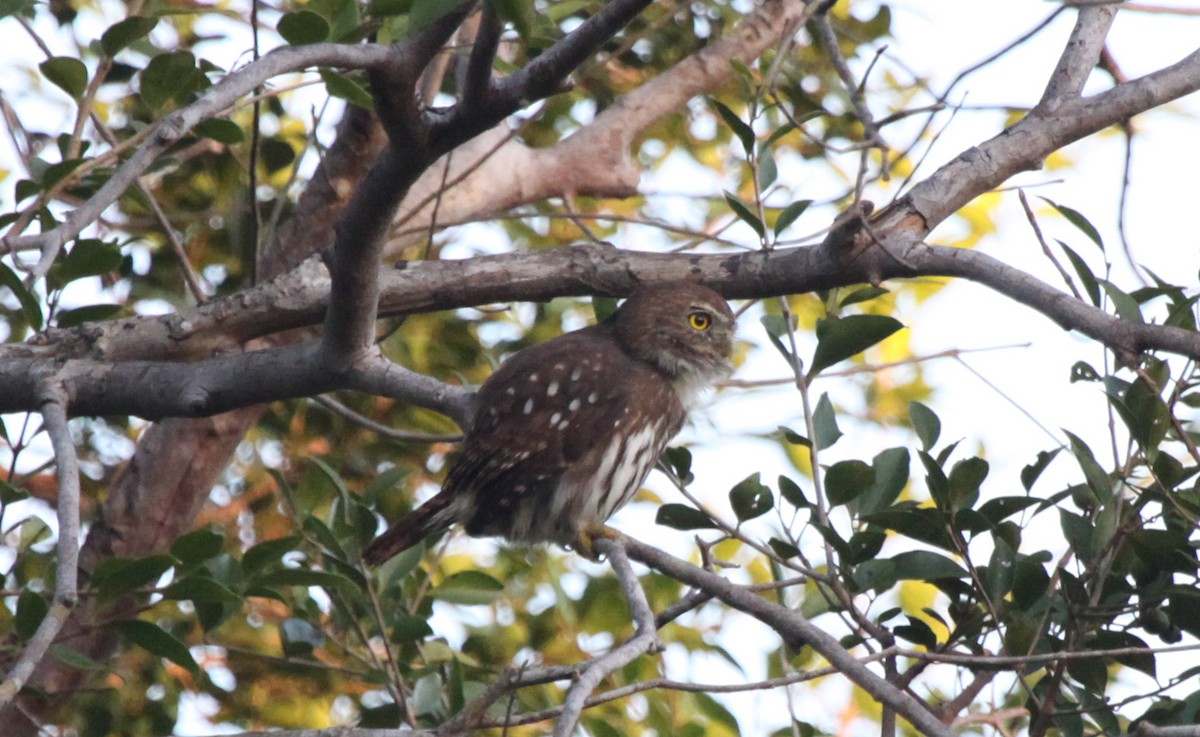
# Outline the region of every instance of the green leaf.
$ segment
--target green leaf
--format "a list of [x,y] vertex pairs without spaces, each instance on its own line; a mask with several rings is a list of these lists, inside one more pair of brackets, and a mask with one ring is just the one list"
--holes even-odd
[[723,193],[727,203],[740,220],[748,224],[758,235],[761,238],[765,237],[765,229],[762,222],[750,207],[733,194],[727,191]]
[[725,105],[714,99],[710,101],[724,121],[741,143],[744,152],[748,159],[754,149],[756,135],[751,126]]
[[908,579],[929,581],[948,578],[953,579],[961,579],[969,577],[967,571],[954,561],[938,553],[930,551],[911,551],[897,554],[891,559],[896,566],[896,572],[899,579],[904,580]]
[[1070,383],[1076,383],[1080,381],[1086,381],[1093,382],[1102,380],[1101,376],[1091,365],[1086,362],[1081,360],[1072,365],[1070,376]]
[[53,57],[40,63],[39,68],[43,75],[51,82],[60,88],[73,98],[78,99],[82,97],[88,85],[88,75],[86,67],[80,60],[73,57]]
[[325,644],[325,634],[306,620],[293,617],[288,617],[279,626],[280,639],[285,657],[310,657],[315,649]]
[[538,11],[534,6],[533,0],[491,0],[502,19],[511,23],[522,41],[528,44],[537,20]]
[[777,430],[782,434],[785,441],[790,444],[808,448],[812,448],[812,442],[806,437],[784,426],[779,426]]
[[760,192],[764,192],[778,179],[778,168],[774,157],[769,149],[760,147],[758,155],[758,187]]
[[1062,448],[1056,448],[1049,451],[1040,451],[1034,462],[1024,467],[1020,473],[1020,478],[1023,486],[1027,492],[1031,490],[1031,488],[1037,479]]
[[[0,480],[0,505],[7,505],[30,498],[28,491],[21,487],[16,486],[4,480]],[[8,443],[8,438],[6,430],[3,425],[2,419],[0,419],[0,436]]]
[[396,619],[392,626],[391,634],[393,642],[402,643],[420,640],[432,635],[433,631],[426,619],[415,615],[401,614]]
[[107,56],[114,57],[122,50],[150,33],[157,24],[157,19],[135,15],[126,18],[109,27],[102,35],[100,41],[101,46]]
[[100,591],[102,598],[112,598],[155,582],[176,564],[176,559],[172,555],[159,554],[130,559],[122,558],[110,558],[100,562],[92,579],[92,585]]
[[692,456],[689,450],[683,447],[669,447],[664,453],[663,459],[668,465],[668,469],[673,476],[685,486],[694,479],[691,472],[692,462]]
[[297,536],[289,536],[261,542],[245,551],[242,560],[242,566],[246,573],[253,574],[280,563],[285,554],[294,550],[299,543],[301,538]]
[[59,643],[52,643],[48,649],[48,653],[53,657],[69,667],[86,672],[108,672],[108,667],[98,662],[78,651]]
[[310,10],[302,10],[286,13],[279,19],[276,29],[286,42],[294,46],[318,43],[326,40],[329,36],[331,28],[329,22],[319,14]]
[[857,564],[877,557],[887,539],[887,535],[884,531],[876,529],[866,529],[854,533],[848,542],[851,553],[848,563]]
[[1120,319],[1139,324],[1144,324],[1144,319],[1140,307],[1135,299],[1107,280],[1099,279],[1098,281],[1112,302]]
[[803,199],[791,203],[782,210],[775,221],[774,230],[775,235],[779,236],[805,212],[814,201],[810,199]]
[[1150,651],[1149,645],[1142,639],[1126,631],[1120,631],[1101,630],[1089,637],[1084,646],[1089,650],[1126,650],[1131,652],[1113,657],[1116,662],[1144,673],[1152,678],[1156,677],[1156,662],[1154,653]]
[[809,372],[811,376],[828,367],[858,354],[882,341],[904,327],[898,320],[889,316],[877,315],[851,315],[839,318],[827,318],[818,321],[816,330],[818,343]]
[[731,505],[739,523],[758,517],[770,510],[774,505],[774,498],[769,488],[760,482],[760,473],[756,472],[731,488],[729,495]]
[[873,468],[860,460],[846,460],[834,464],[827,468],[825,475],[825,491],[831,505],[836,506],[849,503],[873,485],[875,481],[875,472]]
[[987,476],[989,471],[989,465],[986,460],[976,457],[972,457],[960,461],[954,464],[948,478],[951,505],[953,509],[969,509],[973,507],[979,496],[980,486]]
[[888,290],[881,287],[871,286],[867,286],[854,291],[841,300],[840,307],[844,307],[855,304],[871,300],[884,295],[889,294]]
[[781,474],[778,478],[778,486],[781,494],[789,503],[798,508],[807,508],[813,506],[806,498],[799,486],[793,480]]
[[799,555],[799,550],[793,544],[773,537],[768,540],[768,545],[779,558],[786,560],[795,557]]
[[1087,444],[1070,432],[1064,430],[1069,439],[1072,452],[1081,468],[1088,486],[1097,501],[1102,505],[1106,505],[1111,502],[1113,495],[1112,483],[1107,473],[1101,468]]
[[859,591],[875,590],[881,592],[891,588],[898,582],[895,563],[888,559],[873,559],[861,563],[853,570],[852,579]]
[[58,327],[63,328],[68,328],[91,322],[101,322],[114,317],[121,313],[122,309],[121,305],[107,304],[95,304],[72,309],[59,312],[55,320]]
[[467,605],[481,605],[490,604],[503,590],[503,584],[494,578],[480,571],[468,569],[452,574],[441,584],[433,588],[429,594],[434,598],[451,603]]
[[18,596],[14,623],[17,636],[23,641],[27,641],[34,634],[49,610],[49,606],[45,598],[39,593],[25,589]]
[[698,711],[711,721],[723,727],[723,732],[740,737],[741,733],[737,720],[729,710],[708,694],[699,692],[691,694],[697,705]]
[[823,393],[818,401],[813,414],[813,420],[815,428],[816,441],[818,448],[829,448],[843,435],[837,424],[835,411],[827,393]]
[[337,497],[340,504],[338,508],[343,514],[347,514],[351,504],[350,494],[344,480],[339,472],[319,457],[313,457],[309,459],[312,463],[330,482],[334,487],[337,493]]
[[151,59],[141,74],[139,91],[144,102],[152,109],[158,109],[172,99],[180,100],[196,87],[198,72],[195,57],[188,51],[179,51],[161,54]]
[[96,239],[79,239],[63,259],[55,263],[48,276],[49,281],[54,288],[59,288],[78,279],[106,274],[117,270],[122,262],[122,255],[117,244]]
[[234,145],[242,142],[245,137],[241,127],[231,120],[220,118],[212,118],[195,125],[192,131],[195,135],[210,139],[226,145]]
[[874,481],[871,486],[850,504],[850,510],[860,515],[883,511],[892,505],[902,492],[909,479],[910,454],[907,448],[898,447],[883,450],[873,458]]
[[934,546],[953,551],[955,548],[954,543],[947,530],[942,513],[933,508],[905,507],[907,508],[893,508],[886,511],[863,516],[864,521],[894,531],[918,541]]
[[894,634],[898,637],[923,647],[933,649],[937,647],[937,640],[936,635],[928,624],[921,620],[910,616],[907,620],[907,624],[898,626],[893,629]]
[[1011,587],[1012,599],[1019,609],[1026,611],[1042,608],[1045,594],[1051,581],[1042,564],[1030,556],[1018,556],[1013,583]]
[[1068,259],[1071,263],[1083,285],[1084,291],[1091,300],[1094,306],[1101,306],[1101,297],[1099,285],[1097,279],[1090,268],[1082,258],[1072,249],[1060,240],[1057,241],[1063,249]]
[[37,0],[0,0],[0,20],[12,16],[17,15],[31,19],[34,17],[37,4]]
[[6,287],[14,294],[21,306],[26,322],[36,331],[40,331],[43,326],[43,316],[40,305],[36,297],[29,291],[25,287],[18,276],[6,265],[0,261],[0,287]]
[[348,578],[334,572],[302,568],[282,568],[259,577],[255,582],[271,586],[290,586],[319,587],[327,589],[343,588],[351,590],[356,588],[355,583]]
[[452,12],[470,0],[413,0],[412,7],[409,13],[409,31],[411,35],[432,24],[442,17]]
[[1015,577],[1016,553],[1009,544],[1002,539],[996,537],[992,556],[989,561],[984,579],[984,582],[991,602],[1000,602],[1012,588]]
[[321,70],[320,75],[326,86],[328,94],[334,97],[340,98],[366,110],[374,110],[373,100],[369,92],[362,85],[346,76],[327,70]]
[[1092,547],[1093,527],[1087,519],[1060,507],[1058,510],[1060,515],[1060,525],[1066,540],[1074,549],[1079,557],[1085,561],[1090,560],[1090,552]]
[[185,565],[193,565],[210,559],[220,554],[224,546],[224,536],[206,527],[192,531],[178,538],[172,545],[171,554]]
[[[776,314],[766,314],[761,317],[760,321],[772,343],[790,364],[793,359],[790,351],[783,341],[784,337],[788,335],[788,322],[784,316]],[[796,319],[793,315],[793,329]]]
[[922,450],[928,452],[932,450],[939,438],[941,429],[940,420],[934,411],[922,403],[914,401],[909,404],[910,420],[922,444]]
[[978,511],[990,524],[995,525],[1008,517],[1040,502],[1038,498],[1011,496],[990,499],[981,506]]
[[617,300],[611,297],[595,296],[592,300],[593,309],[597,323],[607,321],[617,311]]
[[709,529],[717,529],[718,527],[706,513],[691,506],[680,504],[665,504],[659,507],[656,516],[656,523],[665,526],[680,530]]
[[242,597],[224,585],[205,575],[184,577],[173,583],[163,591],[164,597],[171,600],[190,600],[196,603],[229,603],[233,604],[243,602]]
[[1042,197],[1041,199],[1049,204],[1073,225],[1083,233],[1104,252],[1105,250],[1103,242],[1096,228],[1080,213],[1072,208],[1058,204],[1048,198]]
[[166,659],[188,670],[194,676],[200,676],[200,669],[184,643],[153,623],[141,620],[126,620],[113,623],[112,627],[129,641],[155,655]]

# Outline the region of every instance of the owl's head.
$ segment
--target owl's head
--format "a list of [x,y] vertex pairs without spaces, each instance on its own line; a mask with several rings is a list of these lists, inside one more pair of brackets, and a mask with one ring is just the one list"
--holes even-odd
[[711,289],[691,282],[674,283],[640,287],[626,300],[611,318],[619,342],[628,353],[655,366],[675,383],[681,394],[688,394],[728,375],[731,365],[735,317],[724,299]]

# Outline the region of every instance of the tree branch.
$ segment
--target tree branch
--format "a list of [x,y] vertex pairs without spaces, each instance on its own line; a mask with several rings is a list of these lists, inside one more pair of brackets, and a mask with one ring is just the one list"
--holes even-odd
[[58,531],[57,562],[53,599],[46,613],[18,659],[0,684],[0,708],[7,706],[17,695],[41,662],[77,603],[77,586],[80,522],[79,518],[80,486],[77,456],[68,425],[65,395],[58,386],[47,385],[42,387],[38,395],[45,427],[52,444],[58,481],[57,510]]
[[569,689],[559,717],[553,731],[554,737],[568,737],[573,733],[583,710],[592,694],[604,678],[643,654],[661,651],[662,645],[658,637],[655,617],[639,581],[629,562],[623,540],[602,538],[596,541],[597,550],[607,557],[631,609],[637,629],[635,635],[603,656],[596,659],[581,672]]
[[955,733],[913,697],[893,686],[870,670],[843,648],[837,640],[810,622],[798,612],[774,603],[720,576],[693,565],[637,540],[626,539],[625,546],[630,557],[677,580],[708,591],[733,608],[755,617],[775,630],[789,646],[797,649],[803,645],[809,645],[850,680],[883,704],[893,709],[927,737],[954,737]]
[[333,66],[345,69],[369,68],[386,60],[388,49],[378,46],[321,43],[303,46],[288,46],[277,49],[222,79],[198,99],[164,118],[146,140],[86,202],[66,214],[61,224],[52,229],[35,235],[24,236],[4,235],[4,248],[9,252],[39,249],[42,255],[33,273],[43,275],[61,248],[95,220],[132,185],[154,163],[158,156],[200,122],[216,116],[269,79],[282,74],[317,66]]
[[1056,67],[1052,73],[1038,106],[1051,108],[1062,102],[1080,95],[1087,80],[1100,58],[1106,36],[1118,9],[1117,4],[1096,4],[1079,7],[1075,26]]
[[[896,278],[954,276],[978,282],[1044,314],[1065,329],[1074,329],[1099,341],[1125,356],[1148,350],[1162,350],[1200,359],[1200,334],[1175,327],[1126,321],[1093,307],[983,253],[964,249],[904,242],[901,237],[870,228],[879,243],[872,243],[861,223],[846,238],[867,242],[859,247],[831,242],[819,246],[727,255],[658,254],[589,246],[452,261],[413,262],[383,275],[382,313],[405,314],[510,301],[545,301],[558,296],[626,295],[639,284],[698,279],[729,298],[756,298],[804,292]],[[31,410],[38,381],[53,373],[69,388],[71,414],[135,414],[146,417],[197,416],[262,402],[349,388],[380,393],[447,414],[461,424],[470,414],[466,392],[382,360],[371,351],[346,365],[332,366],[321,361],[313,343],[219,356],[191,363],[128,360],[112,364],[101,357],[63,360],[51,346],[0,346],[0,412]],[[227,326],[241,319],[254,320],[254,313],[235,317],[211,303],[188,313],[221,315]],[[289,315],[307,314],[315,321],[323,300],[311,284],[313,301],[306,313],[289,304]]]
[[914,187],[902,201],[889,208],[890,217],[884,220],[883,227],[895,224],[914,213],[924,220],[920,223],[910,223],[919,238],[979,195],[996,188],[1016,173],[1039,168],[1043,159],[1056,150],[1137,114],[1200,90],[1200,53],[1199,49],[1175,64],[1090,97],[1064,100],[1052,111],[1042,107],[1035,108],[1024,118],[987,141],[965,151]]

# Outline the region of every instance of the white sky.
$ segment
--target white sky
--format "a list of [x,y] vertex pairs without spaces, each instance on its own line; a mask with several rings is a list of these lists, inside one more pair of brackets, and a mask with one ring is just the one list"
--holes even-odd
[[[969,355],[966,360],[1000,389],[996,392],[951,359],[927,364],[927,379],[937,392],[930,404],[942,418],[942,442],[963,437],[958,458],[981,449],[993,466],[984,493],[1021,494],[1016,472],[1040,451],[1054,446],[1050,438],[1012,405],[1024,407],[1057,437],[1063,427],[1086,439],[1104,463],[1111,463],[1104,398],[1095,384],[1068,384],[1068,368],[1080,358],[1101,369],[1103,353],[1093,342],[1061,331],[1045,318],[984,288],[959,282],[919,308],[903,307],[898,317],[910,327],[917,354],[1028,343],[1029,347]],[[1200,255],[1190,218],[1196,197],[1195,172],[1200,169],[1200,104],[1194,96],[1138,119],[1128,233],[1137,259],[1163,277],[1196,289]],[[895,38],[887,50],[941,91],[960,70],[1001,47],[1048,15],[1056,5],[1038,0],[903,0],[893,5]],[[714,405],[684,437],[696,443],[696,490],[719,511],[726,510],[725,492],[754,470],[771,482],[780,472],[796,476],[774,444],[749,437],[781,425],[802,428],[798,395],[786,389],[735,393]],[[1031,172],[1016,178],[1023,185],[1050,183],[1030,191],[1082,211],[1100,230],[1116,268],[1114,280],[1128,290],[1138,286],[1119,253],[1116,217],[1123,147],[1118,135],[1101,135],[1066,149],[1076,166],[1070,170]],[[1031,105],[1037,99],[1074,20],[1068,12],[1049,29],[999,63],[977,73],[956,90],[970,106]],[[1110,49],[1126,75],[1137,77],[1192,52],[1200,36],[1200,19],[1121,12],[1110,36]],[[1060,287],[1022,215],[1014,192],[1003,197],[997,234],[985,239],[980,249]],[[999,113],[962,112],[945,131],[922,171],[927,174],[963,149],[993,135],[1002,126]],[[885,446],[914,443],[905,432],[865,431],[843,420],[846,436],[822,458],[825,463],[852,457],[868,459]],[[785,712],[780,692],[729,697],[749,735],[778,725]],[[691,536],[654,527],[652,511],[638,505],[617,515],[617,526],[687,553]],[[667,675],[709,681],[737,681],[743,677],[706,659],[689,663],[679,651],[664,655]],[[649,191],[680,191],[706,186],[690,167],[667,168],[642,184]],[[11,21],[0,23],[0,60],[39,55]],[[794,182],[799,195],[819,200],[841,191],[840,185],[801,173],[784,171],[782,180]],[[768,347],[738,372],[739,379],[785,376],[786,366]],[[855,410],[863,399],[852,381],[819,381],[814,398],[826,390],[840,406]],[[1060,237],[1082,253],[1095,255],[1078,231],[1048,214],[1040,221],[1049,238]],[[1061,455],[1036,489],[1048,494],[1078,476],[1072,461]],[[769,636],[761,626],[735,614],[739,643]],[[743,321],[742,338],[766,346],[753,312]],[[824,709],[809,718],[825,729],[837,728],[836,714]],[[821,698],[844,699],[844,686],[835,680],[822,688]],[[460,635],[450,617],[438,617],[439,631],[455,641]],[[803,218],[816,229],[835,213],[813,211]],[[864,721],[850,726],[847,735],[872,735],[876,727]],[[649,485],[669,501],[679,500],[661,478]],[[952,224],[932,235],[931,242],[954,243]],[[206,732],[202,723],[188,719],[180,725],[179,734]],[[6,139],[0,143],[0,166],[11,166],[12,152]],[[760,675],[758,658],[747,658],[746,678]],[[867,197],[883,204],[896,192],[876,190]],[[0,202],[10,203],[11,180],[3,185]],[[1048,534],[1057,534],[1057,519],[1047,514]],[[855,13],[866,17],[872,4],[860,2]],[[866,60],[854,60],[855,72],[862,73]],[[582,570],[599,574],[603,569],[581,564]],[[1169,3],[1183,7],[1200,7],[1200,3]]]

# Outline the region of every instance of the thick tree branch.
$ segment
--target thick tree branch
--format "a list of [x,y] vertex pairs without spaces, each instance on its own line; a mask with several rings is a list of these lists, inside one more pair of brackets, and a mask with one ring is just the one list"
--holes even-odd
[[891,217],[884,219],[884,227],[897,223],[914,212],[923,219],[923,223],[910,223],[919,238],[978,196],[999,186],[1014,174],[1039,168],[1043,159],[1060,148],[1152,108],[1200,90],[1200,51],[1196,51],[1175,64],[1090,97],[1064,100],[1052,110],[1036,107],[1023,119],[986,142],[967,150],[914,187],[900,203],[889,209]]
[[1076,23],[1062,55],[1046,86],[1039,105],[1049,108],[1070,98],[1079,97],[1088,78],[1100,59],[1105,39],[1117,12],[1117,4],[1083,5],[1079,8]]
[[[621,96],[592,122],[552,148],[532,148],[514,139],[505,125],[487,132],[467,145],[456,149],[451,163],[438,162],[413,188],[385,252],[385,258],[397,258],[406,246],[430,231],[434,201],[438,204],[438,225],[482,219],[488,215],[557,196],[578,195],[605,197],[627,197],[636,194],[641,173],[629,154],[634,141],[651,125],[683,107],[691,98],[718,88],[732,76],[732,59],[747,63],[784,41],[811,15],[813,3],[802,0],[765,0],[728,32],[642,86]],[[442,192],[443,171],[454,186]],[[507,182],[505,187],[494,186],[499,179]]]
[[58,529],[57,562],[53,599],[45,615],[19,657],[0,684],[0,708],[7,706],[31,677],[64,625],[77,602],[77,574],[78,570],[80,482],[75,446],[68,426],[65,392],[53,384],[41,387],[38,395],[45,427],[52,444],[58,481],[57,510]]
[[485,0],[475,41],[461,82],[460,104],[469,109],[489,104],[491,100],[493,67],[499,47],[504,24],[492,0]]
[[[596,294],[624,296],[640,283],[698,279],[730,298],[760,298],[897,278],[952,276],[970,279],[1002,293],[1052,319],[1065,329],[1078,330],[1127,357],[1145,350],[1162,350],[1200,359],[1200,335],[1182,328],[1124,321],[980,252],[904,241],[905,233],[891,234],[872,228],[870,233],[860,228],[820,246],[726,255],[657,254],[589,246],[452,261],[413,262],[383,275],[382,312],[404,314],[511,301],[545,301],[554,297]],[[370,353],[344,366],[322,362],[314,343],[225,355],[190,363],[128,360],[112,364],[101,357],[62,360],[51,346],[7,346],[0,350],[0,412],[32,410],[32,394],[41,378],[56,374],[70,390],[72,414],[135,414],[148,417],[205,415],[255,403],[349,388],[380,393],[448,414],[461,424],[470,413],[464,392],[389,363]],[[317,320],[323,301],[315,284],[309,319]],[[844,238],[860,241],[858,246],[840,241]]]

